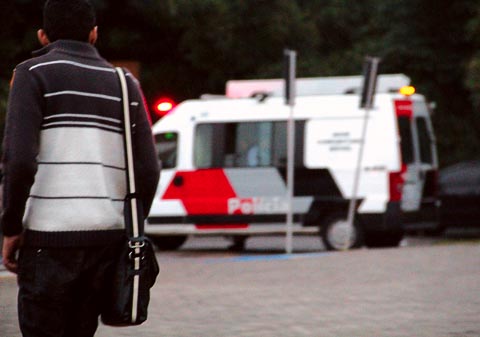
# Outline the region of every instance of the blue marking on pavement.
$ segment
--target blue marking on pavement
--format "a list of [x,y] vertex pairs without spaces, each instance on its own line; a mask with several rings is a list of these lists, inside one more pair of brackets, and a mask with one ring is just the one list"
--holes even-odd
[[288,260],[304,258],[309,258],[322,257],[327,256],[333,254],[329,252],[322,252],[320,253],[311,253],[289,254],[284,254],[262,255],[246,255],[235,257],[230,257],[207,259],[206,262],[209,263],[214,263],[237,262],[246,262],[269,261]]

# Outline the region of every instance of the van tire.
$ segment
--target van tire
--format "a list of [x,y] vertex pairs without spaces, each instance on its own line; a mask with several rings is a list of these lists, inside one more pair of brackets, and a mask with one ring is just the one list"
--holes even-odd
[[320,235],[327,250],[334,251],[346,250],[363,247],[363,230],[358,221],[354,221],[353,230],[349,236],[348,243],[344,246],[344,242],[346,231],[349,231],[346,217],[342,214],[336,213],[326,218],[322,223],[320,230]]
[[181,247],[186,241],[188,237],[185,235],[177,235],[173,236],[149,236],[149,237],[160,251],[166,251],[175,250]]
[[366,233],[365,238],[365,245],[370,248],[379,248],[398,247],[400,243],[403,238],[404,234],[403,232],[393,232],[395,233],[383,232],[380,233],[376,232],[372,232],[370,233]]

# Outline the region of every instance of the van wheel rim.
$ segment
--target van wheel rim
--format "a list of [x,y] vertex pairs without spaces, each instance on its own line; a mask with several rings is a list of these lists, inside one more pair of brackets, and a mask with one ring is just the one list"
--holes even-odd
[[345,220],[337,220],[330,225],[327,232],[327,239],[331,246],[336,250],[346,250],[350,248],[354,245],[357,235],[355,226],[351,225]]

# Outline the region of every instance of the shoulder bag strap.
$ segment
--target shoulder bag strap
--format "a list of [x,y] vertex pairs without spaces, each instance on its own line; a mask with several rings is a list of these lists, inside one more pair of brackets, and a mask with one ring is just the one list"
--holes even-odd
[[[138,201],[136,197],[135,177],[133,159],[133,148],[131,131],[130,112],[128,92],[127,84],[124,72],[122,68],[116,67],[116,71],[120,80],[122,92],[122,98],[124,117],[124,134],[126,158],[127,191],[127,198],[130,202],[131,216],[131,226],[132,226],[130,235],[134,238],[138,238],[141,234],[138,219]],[[127,232],[128,234],[128,229],[126,227]]]

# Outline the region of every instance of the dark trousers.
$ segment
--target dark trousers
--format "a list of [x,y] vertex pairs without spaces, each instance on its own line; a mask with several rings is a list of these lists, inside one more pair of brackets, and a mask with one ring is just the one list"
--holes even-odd
[[18,281],[19,287],[18,302],[19,324],[24,337],[68,337],[93,336],[98,326],[98,319],[105,296],[105,289],[110,288],[113,263],[118,253],[120,246],[117,244],[103,247],[61,248],[37,248],[25,247],[20,251]]

